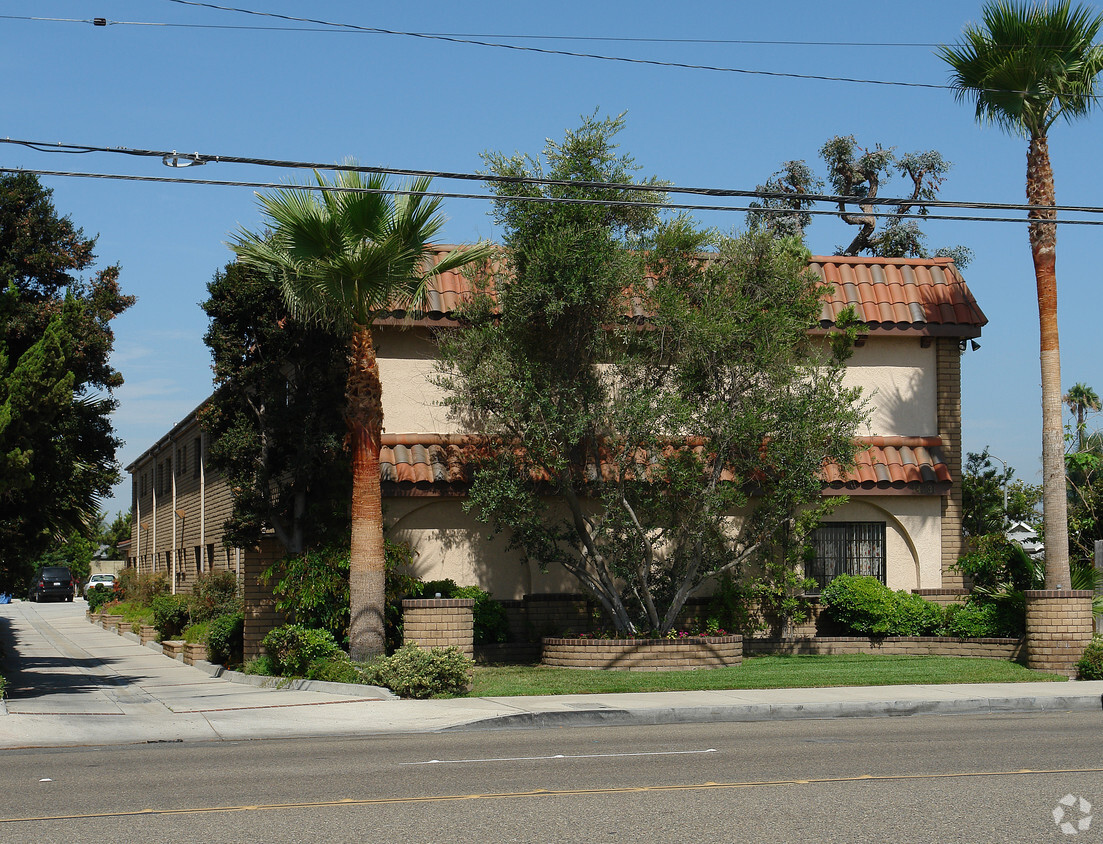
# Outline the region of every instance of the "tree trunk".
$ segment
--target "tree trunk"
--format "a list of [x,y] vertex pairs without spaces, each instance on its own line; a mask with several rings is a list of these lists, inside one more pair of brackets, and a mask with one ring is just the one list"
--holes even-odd
[[[1029,236],[1036,278],[1039,311],[1042,414],[1043,510],[1045,541],[1045,589],[1070,588],[1066,479],[1065,475],[1064,439],[1055,264],[1056,254],[1056,225],[1042,220],[1054,220],[1055,212],[1051,210],[1030,211]],[[1031,137],[1027,165],[1027,197],[1029,205],[1055,206],[1055,193],[1046,137]]]
[[353,480],[351,516],[350,603],[349,645],[351,658],[360,662],[385,653],[385,560],[382,519],[379,457],[383,417],[380,380],[370,329],[358,328],[350,341],[350,367],[346,392],[347,405],[346,416],[352,460]]

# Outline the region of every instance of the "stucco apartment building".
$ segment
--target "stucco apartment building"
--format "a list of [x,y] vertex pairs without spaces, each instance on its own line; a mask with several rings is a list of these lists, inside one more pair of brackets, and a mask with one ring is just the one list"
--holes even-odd
[[[986,319],[951,259],[814,258],[809,265],[826,284],[821,319],[812,332],[827,334],[840,310],[852,305],[865,326],[847,370],[848,383],[862,386],[873,410],[857,467],[847,473],[830,466],[823,471],[824,494],[849,496],[816,533],[816,560],[809,573],[822,583],[844,571],[878,576],[892,588],[955,592],[963,583],[952,567],[961,551],[961,356],[969,340],[979,337]],[[506,552],[504,539],[488,540],[488,529],[463,510],[468,460],[464,432],[448,417],[431,377],[437,357],[434,332],[458,327],[452,315],[471,287],[462,275],[450,272],[439,279],[426,309],[413,318],[399,310],[380,317],[374,329],[383,388],[385,427],[381,462],[385,513],[391,535],[408,542],[415,551],[417,574],[426,579],[451,578],[462,584],[478,584],[503,600],[536,593],[578,592],[577,583],[561,570],[524,567]],[[249,596],[260,598],[255,574],[281,552],[273,539],[254,549],[227,548],[222,541],[222,525],[229,513],[229,491],[224,481],[206,470],[206,440],[192,412],[127,468],[132,477],[135,520],[128,563],[144,571],[166,571],[177,590],[188,590],[199,572],[222,569],[239,572]]]

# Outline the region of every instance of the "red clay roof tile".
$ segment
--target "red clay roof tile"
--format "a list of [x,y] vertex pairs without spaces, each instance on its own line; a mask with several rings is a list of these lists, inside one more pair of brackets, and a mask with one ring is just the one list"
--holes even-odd
[[[835,256],[813,256],[808,267],[819,276],[824,286],[831,285],[834,291],[825,294],[820,319],[822,328],[830,328],[841,309],[852,305],[870,332],[907,330],[975,337],[987,320],[958,270],[950,258],[918,259]],[[461,272],[445,272],[434,281],[424,311],[416,318],[434,323],[449,319],[473,291],[471,283]],[[380,317],[385,320],[414,318],[404,307],[396,307]],[[625,309],[634,318],[646,316],[634,300]],[[456,247],[443,245],[436,248],[436,262]]]
[[[906,488],[932,483],[940,493],[951,483],[951,475],[941,455],[941,437],[885,437],[859,437],[859,443],[866,446],[857,456],[854,468],[847,472],[835,464],[824,465],[820,475],[826,488],[856,492]],[[383,434],[380,460],[382,482],[402,487],[416,486],[431,491],[433,487],[467,485],[473,465],[480,457],[492,452],[496,446],[490,438],[470,435],[415,434]],[[601,476],[607,480],[614,476],[614,464],[603,460],[600,467]],[[636,458],[641,466],[655,462],[652,456],[640,453]],[[588,473],[591,478],[596,478],[599,466],[589,466]],[[698,442],[690,442],[691,447],[699,451],[703,446]]]

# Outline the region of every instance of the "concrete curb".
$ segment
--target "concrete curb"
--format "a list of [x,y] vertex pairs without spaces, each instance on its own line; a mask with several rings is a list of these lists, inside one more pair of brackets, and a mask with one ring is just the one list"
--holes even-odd
[[818,720],[848,718],[901,717],[917,715],[981,715],[1050,712],[1103,711],[1103,699],[1098,694],[1046,698],[1028,697],[991,699],[987,698],[949,700],[847,701],[797,704],[749,704],[728,706],[642,709],[607,708],[563,711],[529,712],[490,718],[445,728],[441,731],[458,731],[524,729],[583,726],[648,726],[695,723],[728,723],[793,720]]
[[221,670],[217,676],[232,682],[264,688],[300,690],[346,695],[359,694],[369,699],[386,700],[401,700],[387,688],[366,684],[350,684],[326,681],[272,677],[264,675],[250,675],[236,671],[223,669],[219,666],[212,666]]

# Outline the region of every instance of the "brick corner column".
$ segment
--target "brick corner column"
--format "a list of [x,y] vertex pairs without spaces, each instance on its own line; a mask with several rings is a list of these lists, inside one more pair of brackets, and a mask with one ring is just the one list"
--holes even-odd
[[434,598],[430,599],[406,599],[402,601],[403,617],[403,644],[413,644],[425,649],[455,647],[469,657],[474,658],[473,635],[473,608],[475,603],[474,599],[453,599]]
[[1072,676],[1076,674],[1076,664],[1093,635],[1092,590],[1026,590],[1026,663],[1028,668]]

